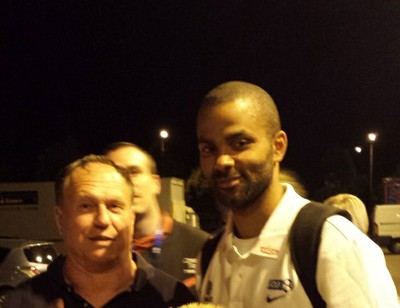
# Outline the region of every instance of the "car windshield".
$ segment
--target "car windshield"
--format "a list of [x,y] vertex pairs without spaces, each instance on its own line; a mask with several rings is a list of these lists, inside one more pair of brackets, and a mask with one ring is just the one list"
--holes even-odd
[[52,245],[39,245],[35,246],[31,246],[24,249],[24,253],[29,262],[48,264],[52,262],[55,258],[57,255],[57,253],[55,249]]

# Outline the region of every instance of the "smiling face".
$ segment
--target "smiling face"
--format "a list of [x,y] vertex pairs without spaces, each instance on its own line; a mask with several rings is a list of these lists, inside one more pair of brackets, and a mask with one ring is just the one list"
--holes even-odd
[[64,204],[55,207],[56,220],[60,231],[63,236],[67,257],[73,259],[83,265],[92,266],[97,263],[101,267],[113,266],[123,259],[129,256],[133,234],[134,216],[132,207],[133,189],[127,182],[112,166],[99,163],[90,163],[84,168],[77,168],[64,182]]
[[203,173],[209,182],[219,202],[226,207],[235,210],[247,208],[262,198],[271,185],[276,163],[282,160],[287,145],[282,146],[286,139],[284,132],[269,133],[262,121],[265,121],[249,99],[236,99],[221,104],[205,106],[199,112],[197,125],[198,143],[200,155],[200,165]]

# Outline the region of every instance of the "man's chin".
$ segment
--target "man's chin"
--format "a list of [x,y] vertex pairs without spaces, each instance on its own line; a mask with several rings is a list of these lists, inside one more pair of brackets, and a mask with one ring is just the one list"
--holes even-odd
[[224,207],[228,209],[234,209],[238,207],[238,203],[235,197],[235,196],[223,193],[225,194],[218,193],[217,195],[217,199],[220,204]]
[[134,209],[135,214],[139,215],[144,214],[147,212],[147,207],[143,205],[144,206],[140,205],[136,205],[133,207]]
[[90,251],[87,255],[87,259],[96,264],[106,264],[116,257],[113,255],[113,251],[112,251],[105,249],[98,249],[94,251]]

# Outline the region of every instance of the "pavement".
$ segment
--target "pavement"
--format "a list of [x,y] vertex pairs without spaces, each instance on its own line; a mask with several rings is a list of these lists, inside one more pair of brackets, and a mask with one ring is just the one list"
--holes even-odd
[[396,286],[398,295],[400,296],[400,254],[393,254],[389,252],[386,248],[382,248],[382,249],[384,253],[387,266],[394,282]]

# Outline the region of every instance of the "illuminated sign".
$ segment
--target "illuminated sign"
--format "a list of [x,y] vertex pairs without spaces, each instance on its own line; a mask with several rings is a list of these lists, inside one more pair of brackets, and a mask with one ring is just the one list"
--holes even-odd
[[13,191],[9,192],[0,192],[0,206],[7,205],[34,205],[38,204],[38,192],[36,191]]

